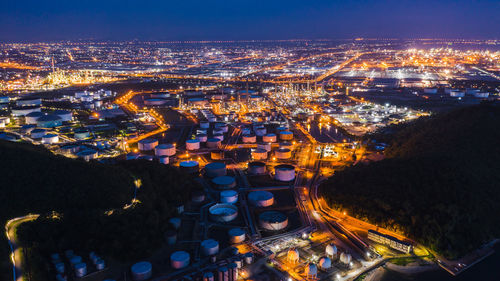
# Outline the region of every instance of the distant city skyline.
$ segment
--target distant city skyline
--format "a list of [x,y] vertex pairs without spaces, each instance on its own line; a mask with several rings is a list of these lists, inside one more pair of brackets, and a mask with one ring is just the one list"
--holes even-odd
[[500,1],[485,0],[481,1],[456,0],[434,1],[397,1],[393,0],[379,1],[364,0],[360,1],[260,1],[202,1],[198,0],[184,1],[94,1],[37,1],[30,0],[4,2],[0,13],[0,42],[29,42],[85,39],[122,41],[135,39],[142,40],[182,41],[189,40],[253,40],[298,39],[335,39],[360,37],[377,38],[441,38],[496,39],[500,38],[500,18],[498,14],[500,7]]

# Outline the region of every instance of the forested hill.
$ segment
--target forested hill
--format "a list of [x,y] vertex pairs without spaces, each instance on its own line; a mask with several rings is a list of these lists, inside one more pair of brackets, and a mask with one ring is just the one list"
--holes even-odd
[[500,155],[500,106],[491,104],[482,104],[434,116],[391,128],[391,134],[377,133],[370,137],[384,141],[389,141],[385,160],[365,165],[358,165],[338,172],[319,188],[329,204],[337,208],[344,209],[358,217],[389,228],[399,229],[423,244],[449,257],[460,256],[488,241],[500,236]]
[[[162,246],[164,233],[168,226],[168,219],[173,216],[176,205],[187,201],[192,191],[202,189],[192,176],[181,172],[174,167],[146,160],[123,161],[111,165],[72,159],[54,155],[42,146],[34,146],[30,144],[0,141],[0,158],[3,162],[0,186],[0,219],[3,224],[9,219],[31,213],[42,214],[36,221],[22,223],[18,229],[19,244],[30,254],[25,257],[34,280],[51,280],[45,269],[48,255],[53,252],[61,252],[67,249],[83,252],[95,251],[104,257],[127,262],[147,257]],[[9,246],[3,235],[0,241],[0,280],[8,280],[12,274],[9,256]],[[138,203],[132,207],[124,209],[125,204],[129,204],[134,196],[134,179],[140,179],[141,186],[137,193]],[[61,216],[52,218],[52,211],[58,212]]]

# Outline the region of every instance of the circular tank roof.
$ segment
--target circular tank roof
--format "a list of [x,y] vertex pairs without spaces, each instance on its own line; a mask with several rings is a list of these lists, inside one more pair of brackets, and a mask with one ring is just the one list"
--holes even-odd
[[276,211],[265,211],[259,215],[259,219],[262,221],[268,222],[271,223],[279,223],[283,222],[287,220],[287,216],[284,214],[280,212]]
[[265,201],[269,200],[273,198],[273,194],[271,192],[260,190],[262,191],[253,191],[249,193],[248,197],[250,201]]
[[62,118],[56,115],[54,115],[50,114],[52,115],[46,115],[42,116],[36,120],[39,122],[43,122],[54,121],[60,121],[61,119]]
[[158,141],[154,139],[150,139],[148,138],[149,139],[144,139],[139,141],[139,143],[144,144],[150,144],[155,142]]
[[263,162],[257,161],[253,161],[255,162],[251,162],[247,165],[249,166],[254,167],[264,167],[266,164]]
[[180,161],[180,166],[182,167],[191,168],[189,167],[194,167],[199,165],[197,161],[182,161],[181,163]]
[[207,164],[205,167],[205,169],[224,169],[226,168],[226,164],[218,162],[214,162]]
[[[150,262],[144,261],[134,264],[131,268],[131,271],[135,273],[146,273],[152,270],[152,266]],[[188,255],[189,257],[189,254]]]
[[191,140],[187,140],[186,143],[197,143],[201,142],[197,139],[189,139]]

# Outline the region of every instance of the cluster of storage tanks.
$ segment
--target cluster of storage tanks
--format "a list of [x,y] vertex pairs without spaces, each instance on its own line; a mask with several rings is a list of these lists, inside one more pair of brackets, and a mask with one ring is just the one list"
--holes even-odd
[[[81,256],[75,255],[72,250],[67,250],[64,255],[65,259],[64,259],[57,253],[51,254],[51,262],[55,270],[56,274],[56,280],[60,281],[64,281],[68,280],[68,276],[72,274],[77,278],[81,278],[87,275],[87,264],[83,260]],[[105,261],[93,252],[89,253],[89,259],[97,271],[104,270],[106,266]],[[69,264],[69,267],[65,266]]]
[[[143,152],[147,152],[154,151],[154,154],[160,163],[165,164],[170,164],[170,157],[175,156],[176,152],[176,147],[172,144],[159,144],[158,140],[149,138],[138,141],[138,147],[139,151]],[[154,160],[152,156],[146,155],[141,156],[140,154],[136,153],[130,153],[126,155],[127,160],[140,159]]]

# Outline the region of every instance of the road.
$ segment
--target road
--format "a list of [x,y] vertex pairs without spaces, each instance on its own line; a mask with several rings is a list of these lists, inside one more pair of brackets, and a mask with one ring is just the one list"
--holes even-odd
[[36,220],[39,216],[37,213],[28,215],[12,219],[7,222],[5,226],[5,233],[8,240],[11,251],[11,259],[13,266],[13,281],[23,281],[24,279],[22,269],[23,262],[22,257],[22,252],[23,252],[22,248],[18,246],[17,236],[16,232],[19,225],[25,222]]

